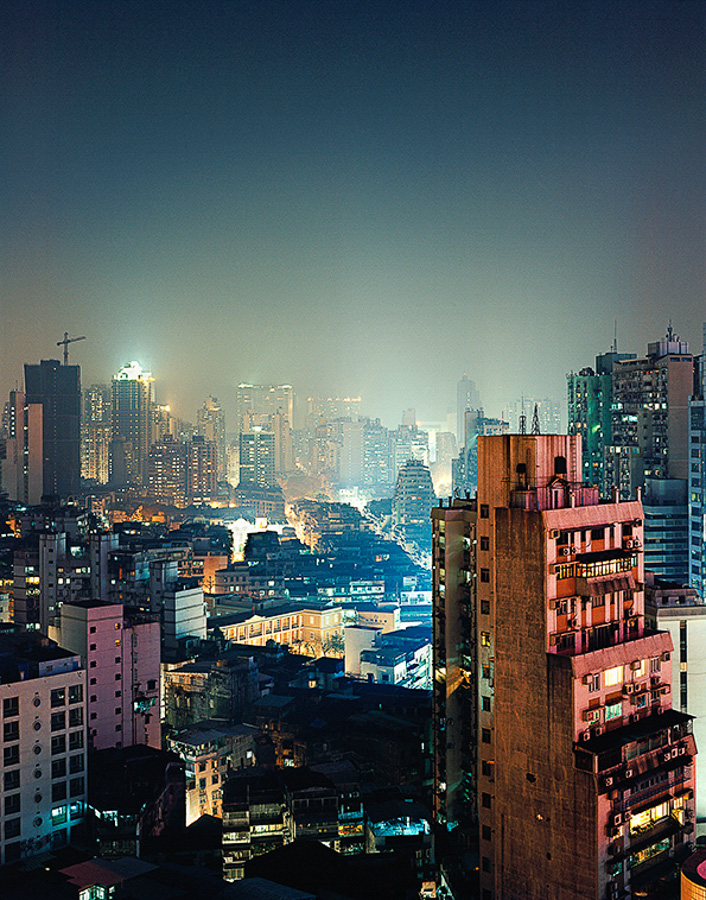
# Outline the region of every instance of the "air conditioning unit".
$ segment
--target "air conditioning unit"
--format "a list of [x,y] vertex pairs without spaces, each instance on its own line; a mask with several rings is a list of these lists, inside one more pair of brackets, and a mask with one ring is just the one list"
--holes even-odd
[[623,822],[625,823],[629,823],[631,818],[631,813],[627,810],[623,815]]
[[632,768],[626,768],[624,775],[625,778],[628,779],[632,778],[634,773]]
[[555,529],[551,531],[550,535],[552,539],[558,539],[560,535],[560,531]]
[[549,643],[551,647],[553,647],[557,645],[559,640],[559,635],[555,633],[551,633],[549,636]]
[[671,686],[667,684],[666,685],[662,685],[659,690],[659,694],[665,695],[669,694],[671,691]]
[[686,755],[687,751],[687,747],[685,745],[681,745],[679,748],[679,756]]
[[641,543],[639,539],[635,538],[633,541],[633,547],[635,548],[639,548],[641,545]]
[[597,736],[601,736],[603,733],[604,729],[600,726],[596,726],[594,729],[594,735]]
[[612,819],[614,827],[618,827],[622,824],[623,820],[622,815],[621,813],[617,813],[613,815],[613,819]]
[[582,714],[582,718],[584,722],[595,722],[599,720],[600,716],[600,709],[585,709]]
[[591,674],[583,675],[582,682],[585,686],[591,683],[593,679],[593,677]]
[[670,659],[670,654],[669,652],[665,652],[661,654],[661,660],[664,661],[669,661]]
[[606,776],[605,781],[605,786],[608,788],[612,787],[614,780],[613,776]]
[[591,734],[590,730],[586,730],[582,732],[581,736],[582,740],[587,741],[591,738]]
[[656,676],[654,675],[650,677],[650,683],[652,687],[657,687],[660,683],[660,676]]
[[561,549],[561,555],[564,556],[569,556],[571,551],[570,552],[570,548],[566,547]]
[[632,683],[627,683],[623,685],[623,693],[627,695],[633,694],[635,687],[636,686]]
[[569,549],[571,554],[575,554],[577,551],[577,549],[575,545],[571,545]]

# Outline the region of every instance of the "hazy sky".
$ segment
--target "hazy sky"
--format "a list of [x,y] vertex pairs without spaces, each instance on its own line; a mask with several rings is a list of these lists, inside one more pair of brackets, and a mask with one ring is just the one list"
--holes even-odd
[[22,377],[22,363],[57,356],[63,331],[88,336],[69,350],[86,384],[108,380],[126,360],[136,359],[155,373],[159,398],[190,419],[207,393],[216,393],[229,410],[239,381],[290,381],[300,393],[362,394],[365,410],[393,425],[410,405],[425,419],[441,418],[455,402],[455,383],[465,371],[477,381],[489,415],[519,394],[565,396],[565,373],[609,349],[618,319],[619,349],[636,351],[663,334],[670,316],[678,333],[700,351],[706,264],[706,4],[699,2],[393,2],[389,0],[324,2],[38,2],[5,0],[0,7],[0,397]]

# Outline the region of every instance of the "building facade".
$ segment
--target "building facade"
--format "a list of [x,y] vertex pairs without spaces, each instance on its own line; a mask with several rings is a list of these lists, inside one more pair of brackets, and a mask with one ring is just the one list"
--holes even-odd
[[147,461],[152,438],[153,379],[150,373],[143,370],[139,363],[133,361],[122,368],[112,380],[111,424],[112,428],[111,459],[111,481],[117,481],[119,476],[130,482],[147,484]]
[[556,898],[611,898],[645,888],[689,852],[694,828],[694,741],[690,716],[671,707],[673,641],[667,633],[646,630],[644,612],[643,513],[640,501],[600,503],[596,486],[583,486],[580,437],[560,435],[505,435],[478,439],[478,493],[475,501],[455,501],[434,511],[435,817],[443,832],[456,832],[458,877],[480,892],[481,898],[541,898],[549,892]]

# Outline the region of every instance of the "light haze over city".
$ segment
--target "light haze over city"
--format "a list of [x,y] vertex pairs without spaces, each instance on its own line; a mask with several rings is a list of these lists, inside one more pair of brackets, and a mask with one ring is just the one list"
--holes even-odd
[[455,384],[465,371],[477,383],[487,414],[496,415],[519,395],[565,397],[565,372],[589,364],[614,341],[616,319],[619,349],[644,354],[646,343],[663,335],[668,323],[699,353],[704,289],[706,7],[700,3],[289,3],[4,3],[0,42],[4,65],[0,144],[6,175],[0,188],[1,261],[0,388],[4,394],[22,379],[23,362],[60,357],[63,332],[87,337],[70,348],[70,362],[81,365],[83,385],[108,381],[128,360],[137,360],[156,377],[156,398],[190,421],[206,394],[216,394],[230,415],[238,382],[292,383],[298,393],[363,397],[363,411],[393,425],[410,406],[421,420],[440,420],[455,407]]

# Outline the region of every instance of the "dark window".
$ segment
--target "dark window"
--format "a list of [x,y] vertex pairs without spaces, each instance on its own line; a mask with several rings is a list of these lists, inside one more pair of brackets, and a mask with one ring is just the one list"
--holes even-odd
[[483,518],[489,518],[489,505],[487,504],[481,504],[480,507],[480,517]]
[[488,841],[492,840],[491,834],[492,834],[490,826],[483,825],[482,828],[482,839]]
[[97,647],[97,645],[95,644],[90,644],[89,650],[92,651],[96,651]]
[[604,529],[601,528],[591,529],[591,540],[594,541],[603,540],[604,536]]
[[94,676],[94,678],[91,678],[89,682],[89,685],[93,686],[97,684],[97,680]]
[[116,690],[115,692],[115,696],[116,698],[120,698],[122,694],[122,691],[120,690]]
[[51,691],[50,699],[50,703],[53,708],[64,705],[66,696],[64,688],[59,688]]
[[96,626],[90,626],[89,633],[92,634],[96,633]]
[[5,815],[16,814],[20,812],[20,793],[11,795],[5,797],[5,808],[4,806]]
[[157,685],[157,683],[155,679],[149,679],[147,683],[147,689],[150,690],[155,690]]
[[56,712],[51,714],[51,730],[56,731],[65,729],[66,725],[66,719],[65,714],[62,710],[62,712]]
[[65,777],[66,773],[66,761],[64,757],[60,759],[56,759],[52,761],[52,777],[53,779]]
[[78,754],[70,757],[69,760],[69,770],[70,774],[76,774],[84,771],[84,758],[82,754]]
[[482,698],[482,707],[483,711],[490,711],[491,709],[491,702],[490,697],[484,696]]
[[82,702],[83,698],[83,685],[79,684],[70,686],[68,692],[68,699],[70,704]]
[[84,793],[85,788],[85,784],[84,777],[83,776],[79,777],[70,779],[70,795],[72,798],[80,795]]
[[59,735],[51,737],[51,749],[52,755],[60,754],[65,752],[66,748],[66,740],[65,735]]
[[489,551],[489,537],[483,535],[480,539],[480,549],[483,551]]
[[60,781],[52,784],[52,801],[55,802],[63,800],[66,798],[66,781]]
[[4,831],[4,835],[5,839],[13,838],[19,836],[21,832],[20,818],[5,820]]
[[19,715],[19,697],[3,698],[3,715],[5,718]]
[[482,738],[482,743],[491,743],[491,733],[490,729],[485,728],[481,730]]
[[16,841],[17,842],[5,844],[5,864],[12,862],[17,861],[21,858],[22,842]]
[[482,857],[482,868],[483,872],[491,872],[491,865],[490,858],[486,857]]
[[480,578],[481,582],[488,583],[490,580],[489,573],[489,569],[485,568],[481,568],[480,573]]
[[115,676],[115,680],[117,681],[121,680],[121,675],[120,673],[116,673]]
[[19,740],[19,720],[13,721],[5,722],[3,728],[3,739],[7,742]]
[[75,708],[69,709],[69,727],[77,727],[83,724],[83,707],[77,707]]
[[97,664],[96,660],[91,660],[89,663],[89,667],[91,668],[95,668],[97,665]]
[[490,600],[482,600],[480,605],[481,609],[481,614],[488,615],[490,614]]
[[20,774],[19,770],[13,770],[4,773],[3,785],[6,791],[19,788],[20,784]]
[[4,747],[3,761],[4,759],[4,766],[9,766],[19,764],[19,744]]
[[482,774],[488,777],[492,777],[493,773],[493,763],[489,761],[482,761]]
[[560,475],[566,475],[567,471],[567,467],[566,458],[562,456],[556,456],[554,463],[554,470],[555,474]]
[[481,796],[482,803],[482,807],[486,808],[490,808],[491,804],[491,794],[483,792]]
[[83,749],[83,732],[79,731],[69,733],[69,749],[72,750]]

